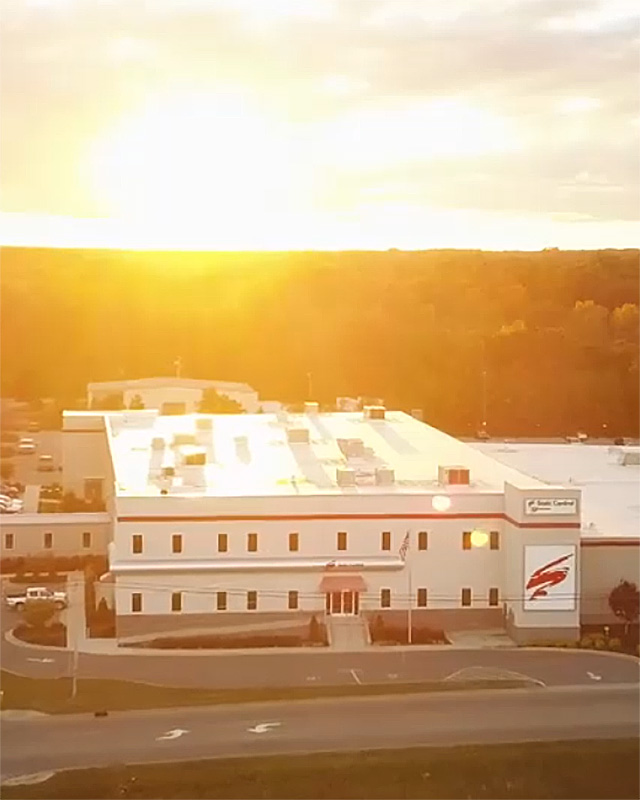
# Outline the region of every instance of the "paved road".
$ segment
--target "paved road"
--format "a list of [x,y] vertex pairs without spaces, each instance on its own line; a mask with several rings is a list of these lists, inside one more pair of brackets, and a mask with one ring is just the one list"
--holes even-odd
[[[118,713],[102,719],[86,715],[49,717],[20,721],[2,720],[2,778],[56,769],[126,763],[337,750],[562,739],[635,737],[640,731],[640,698],[637,686],[593,687],[466,692],[443,695],[422,695],[257,704]],[[171,738],[171,731],[184,731],[175,738]]]

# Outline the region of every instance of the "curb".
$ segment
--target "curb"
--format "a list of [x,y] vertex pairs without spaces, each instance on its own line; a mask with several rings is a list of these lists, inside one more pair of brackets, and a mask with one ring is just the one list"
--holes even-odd
[[601,650],[585,648],[542,647],[529,646],[527,647],[521,647],[517,649],[529,652],[536,651],[555,652],[578,653],[589,655],[597,654],[615,658],[620,658],[637,662],[640,666],[640,657],[631,654],[605,650]]
[[42,645],[26,642],[18,638],[13,634],[13,630],[9,630],[4,635],[4,639],[11,644],[28,649],[51,651],[62,653],[73,650],[67,646],[63,647],[59,647],[48,645]]

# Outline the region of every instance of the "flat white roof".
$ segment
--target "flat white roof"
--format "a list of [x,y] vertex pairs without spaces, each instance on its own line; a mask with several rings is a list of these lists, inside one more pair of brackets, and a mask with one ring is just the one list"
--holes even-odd
[[[471,486],[449,487],[451,492],[474,493],[503,493],[505,481],[522,488],[545,488],[546,484],[484,455],[477,450],[401,412],[387,411],[385,420],[366,419],[362,412],[278,416],[274,414],[255,414],[162,416],[150,411],[105,413],[114,466],[117,495],[125,497],[157,497],[164,485],[170,495],[187,496],[244,497],[359,494],[438,493],[438,466],[462,465],[470,469]],[[193,451],[193,444],[172,447],[175,434],[191,434],[207,458],[203,466],[182,466],[184,451]],[[365,452],[363,457],[346,460],[338,444],[338,439],[360,439]],[[358,477],[357,487],[342,487],[337,484],[336,469],[347,465],[355,469]],[[395,471],[395,485],[376,485],[373,478],[375,467],[388,466]],[[291,428],[307,428],[310,442],[297,444],[289,441],[287,431]],[[175,466],[176,477],[161,482],[162,466]]]
[[507,466],[524,471],[541,480],[571,488],[580,488],[582,495],[582,538],[640,538],[640,465],[621,465],[620,458],[622,451],[639,453],[639,447],[614,447],[606,445],[493,442],[480,442],[472,445],[475,449],[500,461]]

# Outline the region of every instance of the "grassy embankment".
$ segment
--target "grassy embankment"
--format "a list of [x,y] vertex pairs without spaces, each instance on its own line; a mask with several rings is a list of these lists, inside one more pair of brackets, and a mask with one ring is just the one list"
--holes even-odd
[[639,743],[633,740],[561,742],[376,751],[353,753],[215,760],[140,766],[118,766],[60,773],[38,786],[3,787],[3,798],[38,798],[74,800],[84,798],[99,800],[119,797],[164,799],[185,798],[313,798],[319,800],[331,798],[510,798],[516,800],[559,798],[565,800],[599,798],[623,799],[640,797]]
[[162,687],[115,680],[79,679],[76,700],[71,700],[71,682],[70,678],[46,679],[31,679],[2,671],[1,675],[2,709],[27,709],[50,713],[68,713],[178,707],[266,701],[295,700],[329,697],[364,696],[497,688],[508,689],[535,685],[524,681],[488,680],[461,682],[431,682],[411,684],[358,685],[240,689],[220,690]]

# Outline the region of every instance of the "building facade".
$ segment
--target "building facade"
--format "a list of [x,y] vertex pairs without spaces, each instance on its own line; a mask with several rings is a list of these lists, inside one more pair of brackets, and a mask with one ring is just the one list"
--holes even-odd
[[582,609],[586,609],[594,567],[584,570],[585,548],[581,546],[581,493],[579,489],[551,486],[503,464],[404,413],[379,409],[321,415],[312,403],[305,414],[210,415],[164,416],[155,411],[110,413],[64,412],[65,478],[79,485],[88,478],[101,481],[113,527],[109,556],[119,635],[122,639],[240,625],[296,625],[314,615],[381,616],[402,625],[410,615],[413,625],[455,630],[503,627],[519,642],[578,638]]

